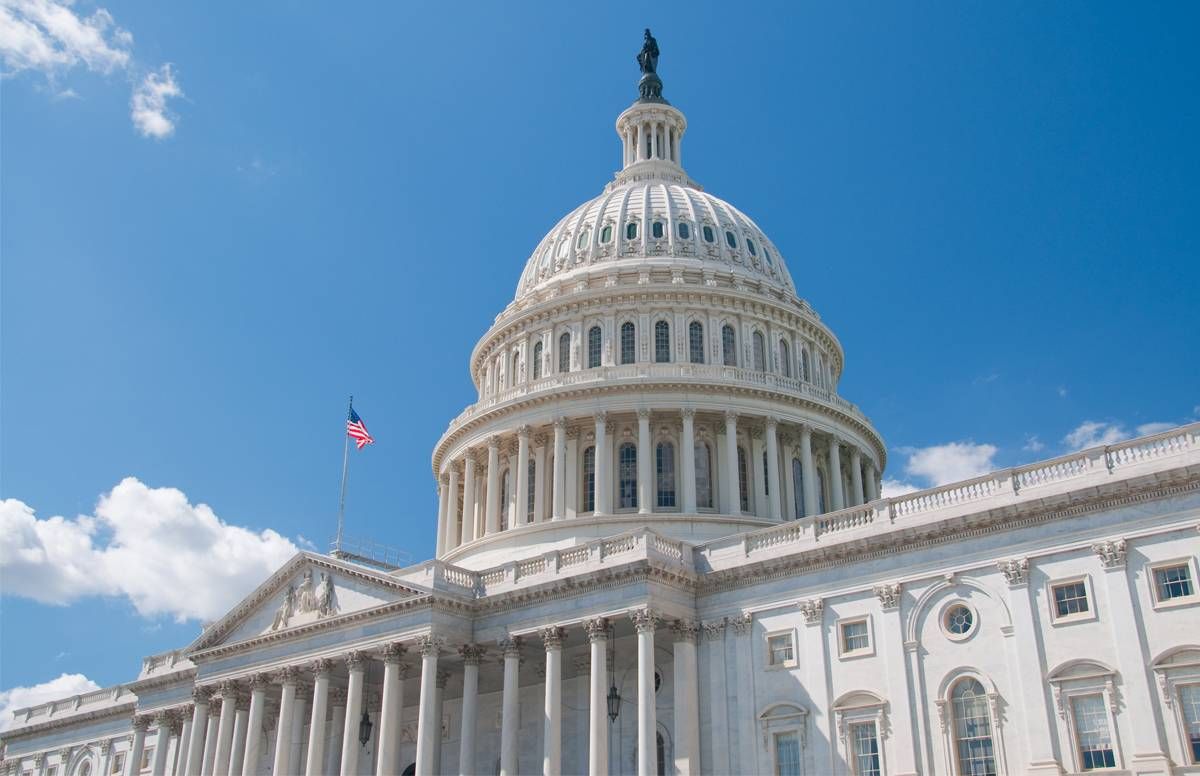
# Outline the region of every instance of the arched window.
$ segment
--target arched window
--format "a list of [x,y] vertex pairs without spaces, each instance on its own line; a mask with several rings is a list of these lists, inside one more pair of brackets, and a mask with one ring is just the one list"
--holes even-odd
[[738,469],[740,510],[743,512],[749,512],[750,506],[748,484],[748,465],[746,453],[744,447],[739,446],[737,449]]
[[675,462],[675,448],[671,442],[660,442],[656,449],[656,479],[657,507],[676,507]]
[[689,325],[689,361],[692,363],[702,364],[705,362],[704,355],[704,348],[703,325],[700,321],[692,321]]
[[638,230],[637,222],[630,221],[626,225],[625,232],[627,240],[633,240],[637,238]]
[[532,523],[534,519],[536,492],[536,461],[531,457],[528,462],[527,473],[527,488],[526,523]]
[[779,346],[779,358],[780,370],[785,377],[792,378],[792,366],[790,352],[790,348],[786,341],[780,339]]
[[765,371],[766,367],[765,362],[765,341],[761,331],[754,331],[752,337],[753,363],[753,369],[760,372]]
[[733,249],[737,249],[737,241],[736,237],[732,231],[726,229],[725,235],[727,244],[729,248]]
[[680,238],[685,240],[690,239],[690,228],[688,224],[680,222],[677,226],[677,231]]
[[668,322],[664,320],[658,320],[655,325],[655,362],[660,363],[670,362],[670,327]]
[[817,488],[818,514],[822,514],[828,512],[826,495],[828,488],[824,469],[819,467],[816,469],[817,479]]
[[792,457],[792,467],[793,489],[795,503],[794,512],[795,519],[799,519],[804,516],[804,489],[802,464],[799,458]]
[[600,326],[594,326],[588,330],[588,368],[596,368],[601,366],[602,332]]
[[801,378],[805,381],[811,381],[808,349],[802,349],[801,354],[801,362],[802,369]]
[[961,776],[994,776],[997,772],[991,730],[991,724],[987,698],[983,687],[975,678],[965,677],[956,683],[951,694],[955,748],[958,771]]
[[696,484],[696,500],[698,508],[713,508],[712,472],[711,463],[711,452],[708,444],[704,442],[697,442],[694,446],[694,453]]
[[570,360],[571,336],[569,332],[565,332],[560,335],[558,343],[558,372],[568,372],[570,368]]
[[660,221],[654,221],[652,224],[652,237],[656,239],[661,239],[664,235],[664,224]]
[[715,236],[714,231],[711,226],[705,225],[702,229],[702,233],[704,241],[711,244],[715,241]]
[[533,354],[532,377],[535,380],[540,379],[542,375],[542,361],[543,347],[542,342],[538,341],[533,345]]
[[500,477],[500,494],[499,505],[500,513],[499,518],[500,526],[500,530],[505,530],[509,527],[508,523],[510,486],[509,481],[509,469],[501,470]]
[[632,442],[626,442],[620,446],[618,451],[619,485],[619,508],[637,508],[637,448]]
[[635,325],[628,321],[622,324],[620,331],[620,364],[632,364],[636,359],[636,346]]
[[593,445],[584,449],[583,458],[583,495],[582,512],[595,512],[595,461],[596,449]]
[[725,366],[737,366],[736,338],[733,326],[727,324],[722,327],[722,340],[723,362]]
[[604,244],[611,242],[612,236],[612,225],[606,225],[601,229],[600,236],[600,242]]
[[747,238],[746,242],[749,253],[753,256],[757,256],[757,252],[755,244],[752,239]]
[[582,249],[586,247],[588,240],[590,231],[586,228],[581,231],[577,240],[577,249]]
[[764,495],[768,497],[770,496],[770,487],[767,451],[764,447],[762,458],[762,467],[764,486]]
[[520,383],[520,353],[518,352],[513,354],[511,365],[511,369],[509,377],[509,386],[514,387]]

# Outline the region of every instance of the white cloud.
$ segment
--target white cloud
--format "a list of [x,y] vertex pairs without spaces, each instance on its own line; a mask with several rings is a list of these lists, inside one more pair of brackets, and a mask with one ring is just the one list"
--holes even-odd
[[890,498],[899,496],[916,491],[920,489],[916,486],[906,482],[894,479],[886,478],[882,480],[881,495],[885,498]]
[[1138,426],[1136,429],[1137,436],[1146,436],[1160,433],[1176,427],[1176,424],[1168,422],[1150,422]]
[[1059,386],[1056,391],[1058,396],[1061,398],[1065,398],[1068,394],[1068,389],[1064,386]]
[[1037,453],[1041,451],[1045,448],[1045,444],[1041,441],[1037,435],[1027,435],[1026,442],[1022,448],[1025,451]]
[[931,487],[971,478],[996,469],[993,459],[998,449],[993,445],[968,442],[954,442],[922,448],[909,448],[902,450],[910,455],[904,469],[907,474],[925,479]]
[[1096,446],[1108,445],[1127,439],[1131,436],[1122,424],[1115,422],[1101,422],[1088,420],[1083,422],[1065,436],[1062,441],[1069,453]]
[[143,136],[161,140],[171,135],[175,130],[174,117],[167,110],[167,99],[182,96],[182,92],[174,78],[174,73],[170,64],[164,64],[158,71],[147,73],[135,90],[131,98],[131,117],[135,127]]
[[256,531],[222,522],[207,504],[191,504],[183,492],[173,488],[150,488],[131,476],[101,497],[92,516],[37,518],[33,509],[17,499],[0,500],[0,572],[5,578],[5,592],[45,603],[64,605],[88,596],[118,596],[127,598],[142,616],[170,615],[177,620],[214,620],[298,551],[293,543],[273,530]]
[[12,714],[15,710],[100,689],[100,686],[81,674],[68,674],[64,673],[55,679],[28,687],[15,687],[0,692],[0,732],[12,726],[14,720]]
[[78,96],[71,88],[59,89],[56,83],[75,67],[102,74],[122,72],[133,82],[132,117],[136,130],[144,136],[162,139],[173,133],[175,121],[166,110],[166,99],[181,96],[182,92],[169,65],[144,73],[132,56],[133,35],[116,24],[112,15],[104,7],[85,17],[74,9],[72,0],[0,0],[0,57],[7,75],[25,71],[39,71],[53,88],[56,98]]

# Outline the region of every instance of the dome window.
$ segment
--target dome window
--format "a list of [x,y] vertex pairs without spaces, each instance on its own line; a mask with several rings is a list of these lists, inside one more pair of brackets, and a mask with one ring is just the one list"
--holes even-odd
[[664,224],[660,221],[655,221],[652,225],[652,236],[656,239],[662,239],[664,235]]
[[764,246],[763,253],[764,257],[769,265],[773,266],[773,259],[770,250]]
[[577,241],[577,249],[581,250],[585,248],[587,244],[590,232],[588,229],[584,229],[580,234]]
[[600,235],[600,242],[606,244],[612,241],[612,225],[605,225],[602,229]]
[[726,242],[731,249],[737,249],[737,241],[736,237],[732,231],[726,229],[725,234]]
[[633,240],[637,238],[638,234],[638,223],[631,221],[626,224],[625,230],[626,240]]
[[756,247],[753,240],[748,238],[746,242],[749,253],[753,256],[757,256],[757,252]]
[[690,239],[690,229],[687,223],[679,223],[677,228],[678,234],[680,238],[685,240]]
[[709,226],[705,225],[702,230],[702,233],[704,241],[711,244],[715,241],[715,237],[713,229]]

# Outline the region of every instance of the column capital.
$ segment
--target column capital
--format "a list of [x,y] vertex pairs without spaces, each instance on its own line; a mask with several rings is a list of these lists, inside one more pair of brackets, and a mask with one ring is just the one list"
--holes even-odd
[[806,625],[816,625],[821,623],[823,618],[824,602],[822,598],[815,598],[801,601],[796,604],[804,617]]
[[533,437],[533,444],[535,448],[544,447],[549,440],[547,435],[544,433],[536,433]]
[[269,673],[261,672],[253,675],[250,679],[250,687],[252,691],[259,690],[265,691],[273,684],[272,679]]
[[800,435],[802,439],[806,438],[811,441],[811,436],[813,432],[813,427],[811,423],[804,422],[798,424]]
[[532,430],[530,425],[525,424],[518,427],[517,432],[518,440],[523,440],[528,443]]
[[609,622],[605,617],[583,620],[583,626],[590,643],[603,640],[607,640]]
[[1127,552],[1127,542],[1123,537],[1099,542],[1092,545],[1091,549],[1097,556],[1105,569],[1113,569],[1125,567]]
[[565,432],[568,422],[566,416],[557,416],[553,421],[553,426],[556,431],[561,430]]
[[500,436],[495,434],[488,437],[487,441],[487,445],[489,456],[494,452],[498,453],[500,444]]
[[440,656],[445,646],[445,641],[444,637],[432,634],[423,634],[417,638],[417,644],[418,650],[423,657],[427,657],[431,656],[435,657]]
[[776,429],[779,423],[779,418],[773,415],[767,415],[764,420],[765,427],[768,432]]
[[135,732],[146,732],[150,726],[151,722],[151,716],[144,714],[135,714],[132,719],[132,726]]
[[729,623],[733,627],[735,634],[740,636],[748,634],[752,628],[753,620],[753,614],[749,612],[744,612],[729,619]]
[[540,634],[547,651],[556,650],[561,650],[564,633],[562,627],[549,627],[541,630]]
[[193,687],[192,694],[193,702],[198,705],[207,705],[213,693],[212,686],[202,685]]
[[210,698],[208,709],[208,713],[210,717],[218,717],[220,713],[223,703],[223,698],[219,695],[215,695]]
[[151,716],[154,727],[159,728],[168,726],[172,718],[172,716],[168,710],[161,710],[154,712]]
[[297,684],[295,694],[296,700],[306,703],[311,703],[313,699],[314,689],[313,685],[303,682],[302,682]]
[[629,615],[638,633],[652,633],[656,630],[660,620],[659,614],[650,608],[630,611]]
[[297,684],[299,676],[299,669],[295,666],[286,666],[278,671],[277,675],[279,683],[285,685],[292,685],[293,687]]
[[343,659],[349,671],[364,670],[368,656],[364,651],[354,650],[344,655]]
[[648,420],[651,414],[651,410],[646,407],[639,407],[637,410],[637,415],[640,421],[644,419]]
[[520,636],[506,636],[498,640],[498,645],[503,654],[504,658],[520,658],[521,652],[523,641]]
[[463,657],[464,664],[478,666],[484,656],[486,649],[483,645],[475,644],[464,644],[458,648],[458,653]]
[[702,627],[705,641],[714,641],[723,640],[727,623],[725,618],[702,623]]
[[321,658],[311,662],[310,669],[315,676],[320,677],[323,675],[327,677],[334,667],[334,660],[327,658]]
[[736,423],[740,414],[736,411],[732,410],[728,410],[724,413],[724,417],[727,423]]
[[885,583],[873,587],[873,592],[879,600],[882,609],[886,611],[896,609],[900,606],[901,584],[897,582]]
[[671,629],[675,642],[681,641],[695,643],[698,639],[700,628],[700,624],[693,620],[675,619],[671,625]]
[[223,700],[228,699],[233,700],[237,695],[239,691],[239,683],[234,680],[223,680],[218,685],[217,693]]
[[1029,564],[1027,558],[1021,557],[1003,560],[998,562],[997,566],[1003,575],[1009,587],[1016,587],[1025,585],[1028,581],[1028,576]]
[[103,756],[107,756],[112,748],[113,742],[111,739],[106,738],[101,740],[99,745],[100,749],[100,754]]
[[599,427],[604,426],[605,428],[608,421],[609,413],[606,411],[599,411],[594,414],[594,420],[598,428]]
[[393,642],[386,645],[381,654],[381,658],[385,664],[399,664],[404,656],[407,652],[407,647],[399,642]]

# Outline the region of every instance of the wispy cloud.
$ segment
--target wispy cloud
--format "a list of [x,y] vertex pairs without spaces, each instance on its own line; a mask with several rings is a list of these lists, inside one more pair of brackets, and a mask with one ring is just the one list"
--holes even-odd
[[1039,440],[1038,435],[1034,434],[1032,435],[1027,435],[1025,444],[1023,445],[1022,450],[1035,453],[1040,452],[1045,448],[1045,444]]
[[70,0],[0,0],[0,56],[7,76],[27,71],[41,73],[57,98],[77,97],[75,90],[60,87],[60,83],[72,69],[79,67],[105,75],[120,71],[130,80],[133,90],[131,118],[137,131],[144,136],[161,140],[173,133],[175,121],[166,110],[166,101],[183,95],[169,64],[147,72],[138,65],[133,55],[133,34],[117,25],[110,11],[100,7],[88,17],[77,12]]
[[1160,433],[1175,427],[1176,423],[1159,421],[1143,423],[1135,427],[1132,432],[1120,421],[1101,421],[1085,420],[1063,437],[1062,444],[1067,452],[1074,452],[1088,448],[1114,444],[1138,436],[1145,436]]
[[994,458],[998,451],[996,445],[975,443],[971,441],[960,441],[925,447],[901,447],[898,451],[908,456],[904,466],[905,479],[887,478],[882,481],[882,495],[886,497],[898,496],[927,487],[933,487],[974,477],[996,469]]

